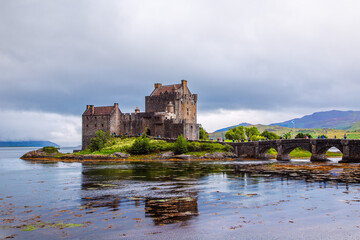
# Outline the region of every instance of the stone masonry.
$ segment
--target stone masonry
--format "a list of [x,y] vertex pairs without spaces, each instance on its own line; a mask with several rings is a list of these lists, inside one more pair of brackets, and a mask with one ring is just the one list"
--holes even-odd
[[163,85],[159,83],[155,83],[154,89],[150,96],[145,96],[145,112],[141,112],[138,106],[133,113],[122,113],[119,108],[117,102],[113,106],[97,107],[93,105],[88,105],[82,116],[82,148],[86,149],[90,142],[90,139],[94,137],[96,131],[101,130],[117,136],[122,135],[137,136],[141,134],[146,130],[146,134],[153,137],[172,138],[176,138],[181,135],[190,140],[198,140],[199,136],[199,124],[197,124],[197,94],[192,94],[188,88],[186,80],[182,80],[181,84],[167,85]]

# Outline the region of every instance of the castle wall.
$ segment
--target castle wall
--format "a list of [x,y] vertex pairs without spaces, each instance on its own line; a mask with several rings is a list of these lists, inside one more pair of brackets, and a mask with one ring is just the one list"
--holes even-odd
[[116,106],[114,113],[110,116],[109,127],[110,134],[114,134],[118,136],[120,135],[121,116],[121,114],[120,110]]
[[176,98],[176,94],[174,93],[166,93],[168,94],[163,94],[156,96],[146,96],[145,99],[145,112],[149,113],[152,112],[165,112],[167,104],[171,101],[171,102],[175,102]]
[[197,121],[197,96],[196,94],[192,95],[190,95],[186,94],[188,95],[183,95],[181,99],[175,104],[179,105],[177,107],[179,110],[177,116],[180,119],[186,120],[186,122],[191,123],[196,123]]
[[90,116],[82,116],[82,148],[85,149],[90,143],[90,139],[94,137],[96,132],[97,131],[101,130],[105,132],[110,131],[110,115],[100,116],[96,116],[92,115]]

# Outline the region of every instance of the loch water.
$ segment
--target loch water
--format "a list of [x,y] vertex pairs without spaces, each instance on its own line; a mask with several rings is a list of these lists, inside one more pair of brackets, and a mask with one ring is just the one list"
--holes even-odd
[[[20,156],[33,148],[0,148],[0,239],[12,238],[17,239],[360,239],[360,184],[339,184],[323,182],[308,183],[302,180],[293,180],[263,175],[235,174],[233,170],[234,165],[248,163],[244,161],[218,161],[206,162],[202,161],[164,162],[124,162],[113,164],[49,163],[37,163],[21,160]],[[251,161],[255,165],[261,161]],[[71,152],[70,148],[61,151]]]

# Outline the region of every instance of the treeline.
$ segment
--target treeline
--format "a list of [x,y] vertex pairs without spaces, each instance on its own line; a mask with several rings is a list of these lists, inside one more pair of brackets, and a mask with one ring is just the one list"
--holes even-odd
[[[258,129],[258,128],[254,126],[250,127],[238,126],[239,127],[232,128],[228,130],[225,134],[225,138],[228,140],[237,141],[258,141],[265,140],[286,139],[291,139],[292,137],[292,133],[290,132],[284,133],[284,134],[280,136],[274,133],[267,130],[264,130],[261,134]],[[312,138],[312,136],[308,133],[299,133],[294,137],[297,138]]]

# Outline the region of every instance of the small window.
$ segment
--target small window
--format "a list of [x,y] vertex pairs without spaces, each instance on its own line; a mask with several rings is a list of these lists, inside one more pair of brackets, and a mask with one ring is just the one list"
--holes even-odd
[[88,123],[87,125],[86,123],[86,127],[89,127]]
[[97,124],[95,124],[95,129],[97,126]]
[[101,124],[102,127],[104,127],[104,124]]

